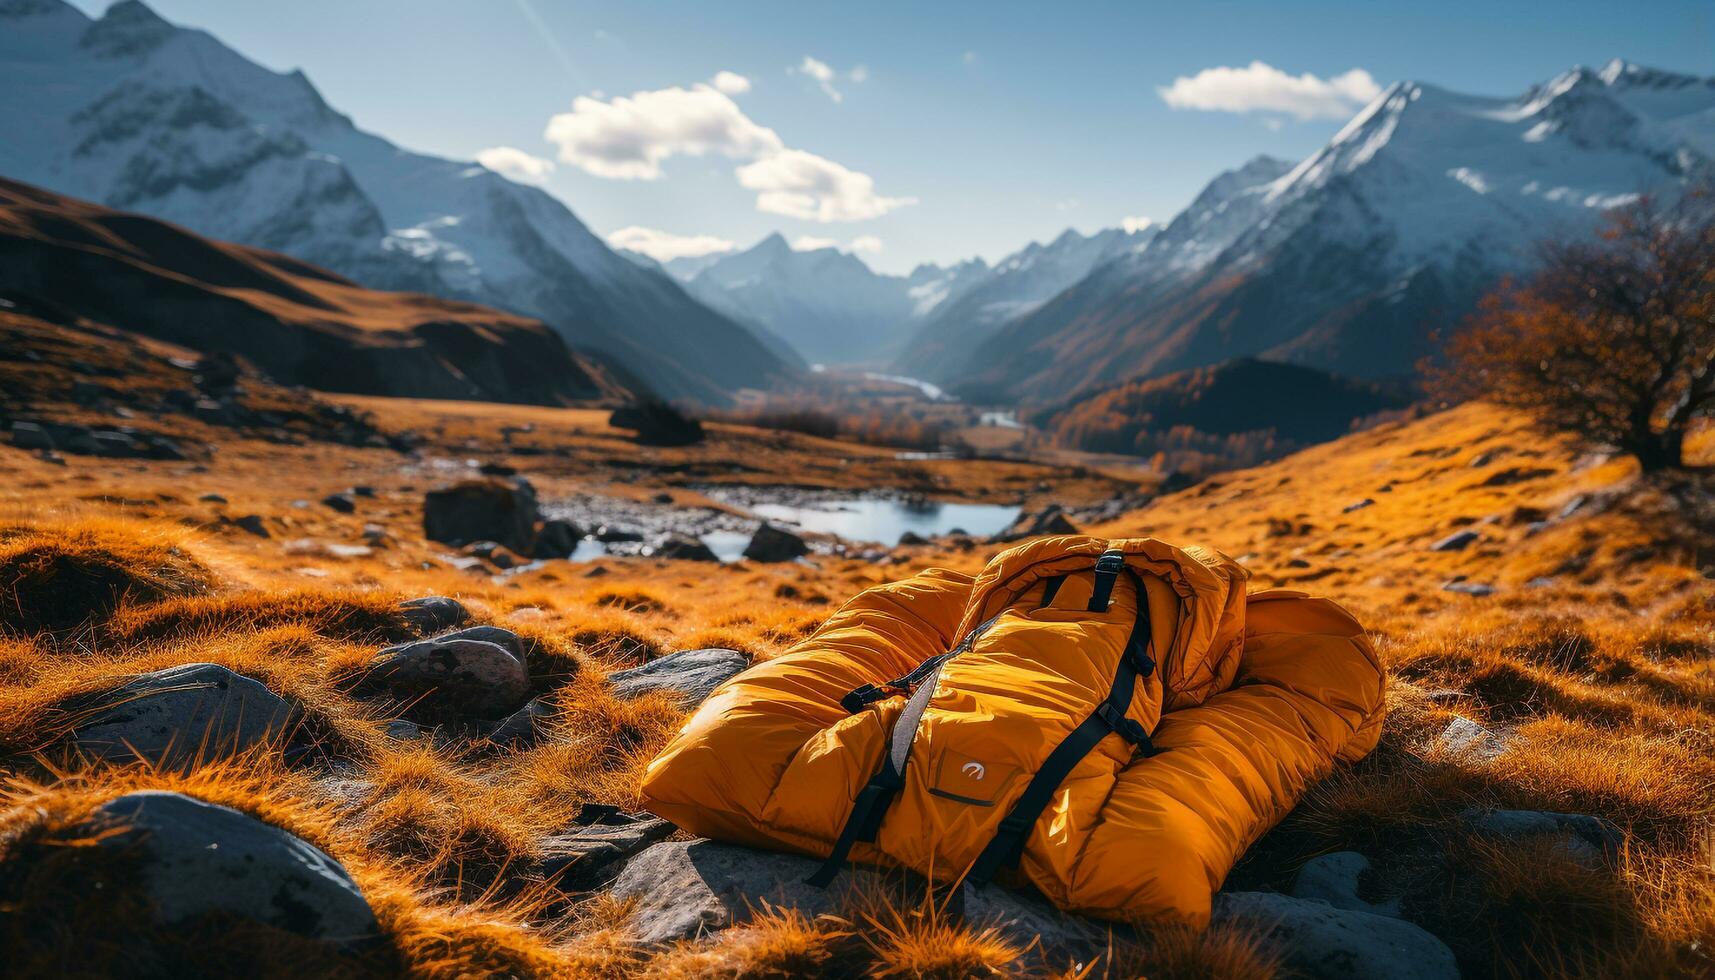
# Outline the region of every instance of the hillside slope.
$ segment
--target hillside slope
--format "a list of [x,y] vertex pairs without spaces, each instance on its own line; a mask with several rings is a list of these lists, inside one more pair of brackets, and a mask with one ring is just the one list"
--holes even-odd
[[0,0],[0,130],[31,137],[0,142],[0,174],[78,197],[172,221],[207,236],[290,254],[375,288],[413,291],[482,303],[544,320],[575,348],[599,351],[667,397],[724,404],[739,387],[765,387],[795,373],[744,328],[695,301],[663,271],[643,268],[614,253],[557,198],[476,165],[412,152],[363,129],[328,105],[302,72],[278,73],[256,64],[205,32],[169,24],[138,0],[121,0],[94,21],[63,0]]
[[1225,458],[1227,465],[1249,465],[1340,436],[1362,418],[1409,405],[1412,395],[1403,388],[1360,381],[1297,365],[1246,358],[1158,377],[1136,379],[1087,394],[1031,415],[1030,420],[1058,445],[1095,452],[1147,456],[1157,453],[1200,453]]
[[0,178],[0,291],[196,350],[242,355],[279,381],[337,392],[550,404],[621,400],[629,393],[610,368],[568,349],[559,336],[538,321],[463,302],[368,289],[326,271],[280,254],[213,241],[155,219],[113,210]]

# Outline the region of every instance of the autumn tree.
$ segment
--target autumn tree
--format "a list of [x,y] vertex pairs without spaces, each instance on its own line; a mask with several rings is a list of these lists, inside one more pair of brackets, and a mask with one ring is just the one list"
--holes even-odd
[[1600,235],[1591,240],[1558,242],[1543,246],[1541,270],[1526,283],[1505,285],[1485,300],[1470,326],[1452,339],[1441,378],[1454,390],[1529,411],[1549,425],[1634,455],[1645,471],[1682,468],[1686,433],[1695,419],[1715,411],[1715,224],[1709,195],[1694,192],[1666,210],[1645,199],[1615,211]]

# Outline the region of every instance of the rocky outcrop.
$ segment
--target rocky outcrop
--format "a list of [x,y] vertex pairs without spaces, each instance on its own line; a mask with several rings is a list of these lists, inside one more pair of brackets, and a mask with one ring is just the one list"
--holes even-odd
[[1055,535],[1073,535],[1081,533],[1058,504],[1051,504],[1041,510],[1033,513],[1021,513],[1013,523],[989,539],[994,543],[1006,543],[1035,537]]
[[686,533],[674,531],[664,536],[648,553],[655,557],[669,559],[708,562],[718,562],[719,558],[701,539]]
[[1236,925],[1265,934],[1265,946],[1277,953],[1288,970],[1318,980],[1457,980],[1461,976],[1452,951],[1432,934],[1408,922],[1386,916],[1336,907],[1327,903],[1262,892],[1217,893],[1214,902],[1212,923]]
[[360,696],[383,698],[397,706],[409,720],[433,723],[505,717],[521,707],[529,695],[529,681],[522,641],[509,631],[496,627],[479,626],[434,638],[383,648],[355,681],[354,689]]
[[809,548],[801,536],[764,522],[755,532],[743,553],[745,559],[767,563],[790,561],[809,553]]
[[683,446],[701,442],[704,437],[703,427],[696,419],[688,417],[664,402],[650,400],[630,404],[616,409],[610,416],[609,423],[612,427],[634,431],[634,440],[643,445],[660,446]]

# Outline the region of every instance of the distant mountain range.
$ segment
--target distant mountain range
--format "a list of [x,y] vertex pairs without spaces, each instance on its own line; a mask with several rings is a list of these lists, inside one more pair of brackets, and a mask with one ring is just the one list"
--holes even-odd
[[376,291],[283,254],[214,241],[154,218],[118,211],[0,178],[0,295],[16,306],[52,312],[56,318],[77,316],[198,351],[240,354],[278,381],[337,392],[560,405],[622,402],[634,397],[619,371],[574,351],[542,322],[467,303],[418,294]]
[[282,252],[371,286],[477,301],[545,320],[574,347],[600,352],[667,397],[724,404],[738,388],[768,386],[801,370],[743,327],[692,299],[672,277],[619,257],[556,198],[470,163],[410,152],[360,128],[327,105],[303,73],[275,74],[243,57],[206,33],[170,25],[137,0],[122,0],[95,21],[61,0],[0,0],[0,133],[0,174],[106,205],[157,216],[211,237]]
[[1511,99],[1461,95],[1412,81],[1392,85],[1323,148],[1295,166],[1263,157],[1218,178],[1144,248],[1103,265],[1055,298],[991,333],[972,354],[953,390],[977,400],[1053,401],[1102,384],[1250,356],[1265,356],[1373,379],[1409,375],[1418,359],[1432,352],[1432,332],[1455,326],[1503,275],[1530,270],[1541,239],[1592,234],[1606,210],[1644,192],[1675,196],[1683,187],[1715,181],[1715,81],[1615,62],[1598,71],[1576,68]]

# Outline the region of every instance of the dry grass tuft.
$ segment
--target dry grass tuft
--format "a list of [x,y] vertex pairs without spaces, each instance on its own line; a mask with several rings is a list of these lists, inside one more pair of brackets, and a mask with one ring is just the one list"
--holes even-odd
[[126,601],[150,601],[195,593],[211,587],[212,573],[181,547],[178,539],[157,528],[122,521],[87,519],[56,525],[6,528],[0,535],[0,629],[22,634],[43,632],[60,634],[103,621]]
[[871,976],[912,978],[916,980],[962,980],[966,978],[1022,975],[1025,971],[1022,960],[1029,950],[1008,940],[997,926],[970,923],[954,916],[931,896],[912,906],[890,902],[869,901],[860,911],[859,935],[872,956]]
[[717,980],[788,980],[799,977],[838,977],[863,975],[847,957],[836,958],[849,951],[853,934],[844,920],[822,917],[812,920],[797,910],[766,907],[747,922],[724,931],[707,944],[686,943],[648,961],[646,975],[659,980],[694,980],[701,977]]

